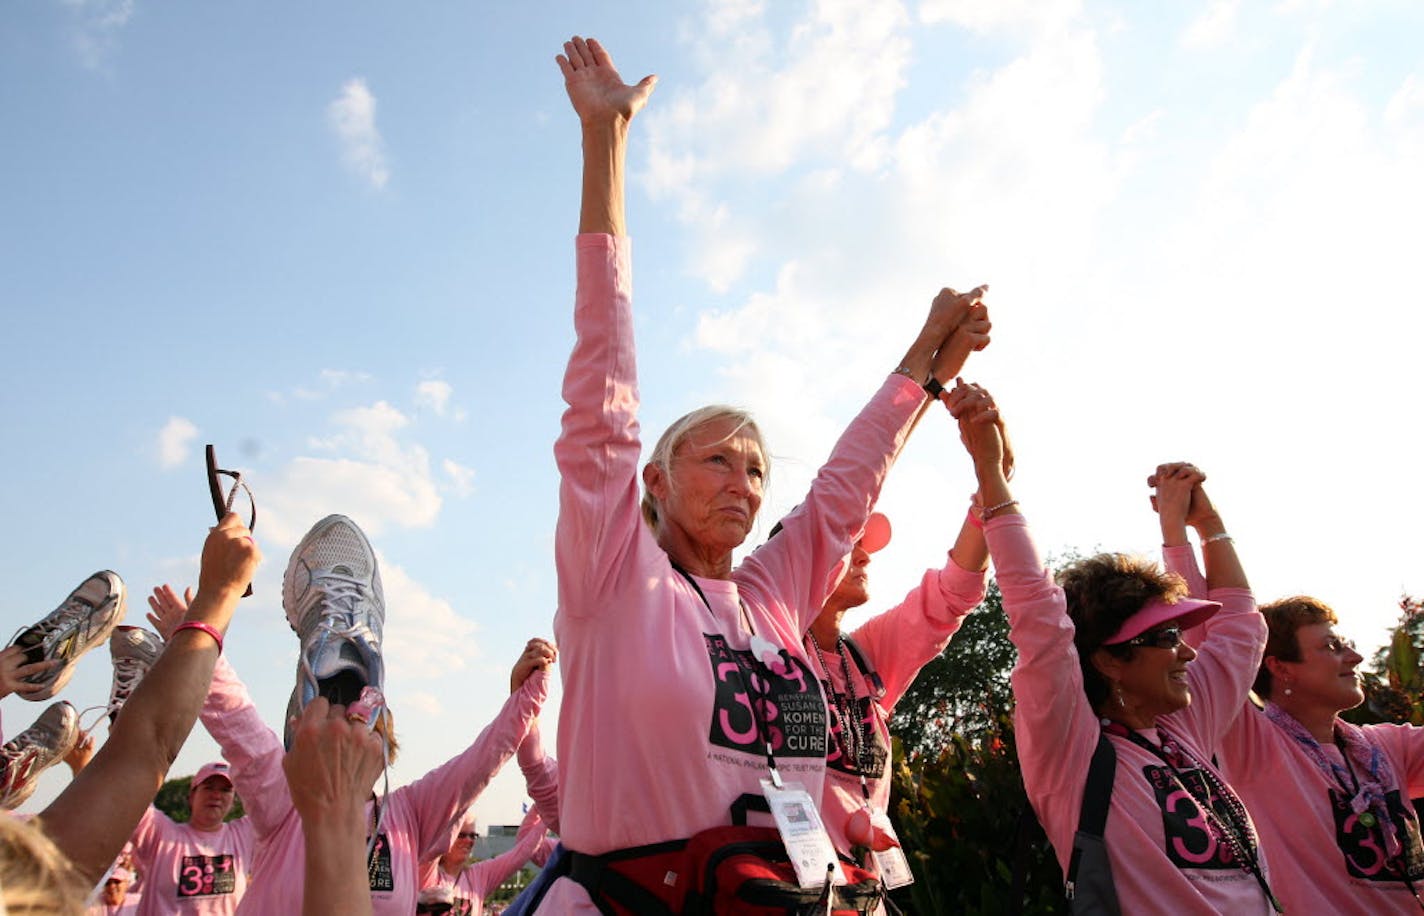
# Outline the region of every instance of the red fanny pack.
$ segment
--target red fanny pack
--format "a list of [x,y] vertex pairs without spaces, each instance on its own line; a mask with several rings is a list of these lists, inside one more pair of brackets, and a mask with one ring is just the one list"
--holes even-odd
[[755,916],[792,916],[805,913],[863,916],[874,912],[884,896],[878,877],[867,870],[843,861],[846,885],[801,888],[778,832],[773,828],[728,825],[701,831],[689,839],[620,850],[597,857],[573,853],[570,877],[585,887],[601,912],[610,916],[710,916],[733,913]]

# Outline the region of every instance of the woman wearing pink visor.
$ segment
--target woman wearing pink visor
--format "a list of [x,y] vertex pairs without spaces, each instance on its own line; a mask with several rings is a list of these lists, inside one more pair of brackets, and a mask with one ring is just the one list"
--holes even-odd
[[[985,533],[1019,657],[1012,676],[1017,744],[1026,791],[1059,857],[1072,893],[1074,878],[1090,878],[1091,887],[1077,886],[1076,911],[1089,891],[1096,900],[1116,898],[1104,912],[1270,913],[1274,906],[1265,865],[1249,815],[1212,760],[1221,739],[1241,709],[1265,643],[1265,628],[1224,525],[1189,472],[1157,476],[1155,502],[1165,528],[1183,521],[1194,526],[1202,540],[1209,600],[1188,598],[1183,580],[1142,559],[1106,553],[1072,564],[1055,580],[1043,565],[1003,473],[997,411],[970,386],[960,385],[945,395],[974,464],[984,505]],[[1085,788],[1101,745],[1102,760],[1115,757],[1111,780],[1103,782],[1108,801],[1084,804]],[[1074,835],[1105,805],[1105,826],[1095,840]],[[1197,626],[1192,643],[1182,633]]]
[[867,570],[872,555],[889,544],[892,526],[884,514],[873,512],[852,551],[846,572],[807,634],[806,647],[821,678],[828,705],[831,729],[822,799],[822,818],[838,850],[877,872],[890,888],[909,882],[909,872],[887,817],[891,788],[890,715],[923,666],[942,651],[970,611],[983,601],[988,554],[977,520],[965,521],[943,569],[926,571],[920,583],[899,604],[871,618],[848,635],[841,632],[841,621],[847,611],[869,601]]

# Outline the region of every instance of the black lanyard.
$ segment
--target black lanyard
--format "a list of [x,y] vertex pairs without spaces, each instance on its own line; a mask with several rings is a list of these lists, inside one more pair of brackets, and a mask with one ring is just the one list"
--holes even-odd
[[[761,715],[761,709],[757,702],[763,695],[753,689],[753,679],[746,670],[737,652],[729,648],[729,653],[739,672],[757,730],[758,736],[763,745],[773,785],[779,790],[784,784],[777,768],[767,726]],[[671,567],[687,580],[714,619],[715,615],[706,596],[692,575],[669,557]],[[756,632],[745,603],[738,598],[743,620],[754,637]]]
[[825,676],[823,683],[826,692],[841,722],[842,732],[847,733],[848,749],[853,752],[854,763],[865,802],[869,805],[871,797],[866,774],[871,762],[870,748],[871,736],[857,710],[857,697],[851,675],[849,660],[844,637],[838,635],[836,644],[846,688],[845,696],[835,689],[830,672],[815,637],[811,636],[808,652],[816,657]]

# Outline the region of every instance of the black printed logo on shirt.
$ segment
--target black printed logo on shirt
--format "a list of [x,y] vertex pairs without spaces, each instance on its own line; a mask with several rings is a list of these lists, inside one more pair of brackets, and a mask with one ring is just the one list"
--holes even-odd
[[371,891],[375,892],[380,891],[389,892],[394,890],[393,870],[390,846],[386,834],[382,832],[377,834],[376,841],[368,861],[369,886]]
[[758,735],[758,716],[765,730],[776,758],[823,758],[826,753],[826,706],[818,683],[808,667],[783,649],[766,665],[749,651],[731,649],[721,634],[704,634],[715,685],[715,693],[709,736],[714,746],[764,755],[764,746]]
[[1399,881],[1406,877],[1412,880],[1424,880],[1424,846],[1421,842],[1419,822],[1412,809],[1403,805],[1399,790],[1392,790],[1385,795],[1386,806],[1402,847],[1396,860],[1390,861],[1382,826],[1376,822],[1367,827],[1366,822],[1375,821],[1373,816],[1363,818],[1353,811],[1348,797],[1331,787],[1329,797],[1336,828],[1337,844],[1344,856],[1347,872],[1351,877],[1374,881]]
[[[855,711],[860,717],[861,734],[869,736],[869,745],[866,777],[872,784],[883,774],[888,754],[877,728],[878,714],[872,705],[873,701],[869,696],[855,698]],[[862,775],[838,715],[832,715],[830,719],[831,726],[831,744],[827,758],[827,768],[856,777]]]
[[1179,770],[1180,784],[1169,767],[1148,765],[1143,767],[1143,772],[1154,791],[1162,813],[1166,855],[1178,869],[1239,869],[1243,867],[1217,825],[1203,812],[1194,796],[1208,798],[1220,822],[1232,823],[1227,801],[1210,791],[1208,783],[1197,768]]
[[181,858],[179,876],[177,884],[177,897],[184,898],[225,895],[235,893],[237,876],[234,864],[234,858],[230,853],[211,856],[205,855],[185,856]]

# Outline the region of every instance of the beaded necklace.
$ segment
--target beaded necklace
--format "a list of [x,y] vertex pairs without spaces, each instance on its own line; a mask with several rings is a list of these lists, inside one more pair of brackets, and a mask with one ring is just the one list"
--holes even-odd
[[846,689],[845,694],[835,689],[823,652],[812,636],[808,653],[817,659],[823,675],[823,686],[840,725],[841,734],[845,737],[846,747],[860,781],[863,795],[868,805],[870,798],[867,776],[871,763],[871,750],[873,738],[863,718],[857,714],[854,683],[851,678],[851,665],[844,635],[837,635],[836,648]]
[[[1119,723],[1105,720],[1103,730],[1127,739],[1156,756],[1166,765],[1178,786],[1190,796],[1213,830],[1228,846],[1240,868],[1254,877],[1276,913],[1284,912],[1269,886],[1257,860],[1257,837],[1244,805],[1234,791],[1209,767],[1196,760],[1187,748],[1159,724],[1157,730],[1162,739],[1162,746],[1158,747],[1137,732]],[[1179,763],[1196,770],[1207,785],[1203,795],[1183,777]],[[1226,810],[1224,817],[1210,802],[1213,794],[1222,802]]]

